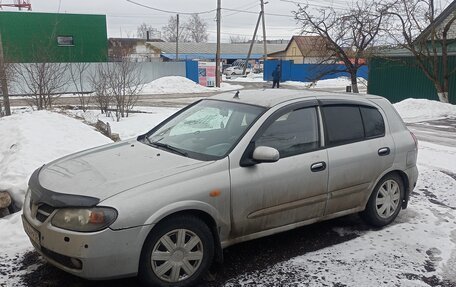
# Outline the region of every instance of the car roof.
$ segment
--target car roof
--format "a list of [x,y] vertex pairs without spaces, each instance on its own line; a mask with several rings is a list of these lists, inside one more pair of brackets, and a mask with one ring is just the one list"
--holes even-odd
[[210,97],[208,99],[223,100],[261,106],[269,108],[282,103],[293,100],[301,99],[305,100],[306,99],[332,99],[337,100],[358,101],[365,102],[366,100],[382,98],[378,96],[366,94],[341,93],[321,91],[309,90],[272,89],[255,89],[251,90],[239,90],[239,99],[235,98],[234,97],[237,91],[233,91],[227,92]]

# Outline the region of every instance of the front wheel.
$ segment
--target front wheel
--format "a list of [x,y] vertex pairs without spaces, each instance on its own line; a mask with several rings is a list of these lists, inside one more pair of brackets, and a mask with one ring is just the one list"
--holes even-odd
[[214,243],[212,234],[209,228],[204,222],[197,218],[192,216],[181,216],[171,218],[159,223],[151,232],[144,245],[141,257],[139,272],[139,279],[147,286],[192,286],[199,281],[211,265],[214,254]]
[[381,227],[390,224],[397,216],[401,208],[401,204],[404,194],[404,185],[402,179],[396,174],[390,174],[382,178],[373,191],[365,210],[361,214],[362,218],[368,223],[377,227]]

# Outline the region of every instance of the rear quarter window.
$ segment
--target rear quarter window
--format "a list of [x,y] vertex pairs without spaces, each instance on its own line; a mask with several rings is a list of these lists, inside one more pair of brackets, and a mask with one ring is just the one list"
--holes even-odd
[[375,108],[366,107],[362,106],[360,109],[364,125],[366,138],[380,137],[385,135],[385,124],[382,116],[380,112]]

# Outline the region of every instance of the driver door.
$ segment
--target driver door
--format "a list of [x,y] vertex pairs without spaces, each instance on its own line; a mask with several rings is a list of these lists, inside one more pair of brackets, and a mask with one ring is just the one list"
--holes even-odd
[[[319,121],[318,111],[316,105],[295,105],[283,108],[272,115],[262,126],[252,140],[250,147],[266,146],[278,149],[281,158],[275,163],[260,163],[250,166],[244,167],[236,163],[231,163],[231,175],[232,237],[238,237],[323,216],[327,199],[327,186],[328,176],[327,161],[328,157],[326,150],[321,148]],[[245,156],[251,156],[251,152],[246,152]]]

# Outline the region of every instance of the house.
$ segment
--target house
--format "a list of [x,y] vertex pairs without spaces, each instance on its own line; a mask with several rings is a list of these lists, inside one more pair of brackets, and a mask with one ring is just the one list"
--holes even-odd
[[[110,61],[120,61],[126,58],[136,62],[146,62],[161,61],[161,51],[152,45],[150,45],[147,39],[127,38],[109,38],[108,43],[108,53]],[[154,39],[154,41],[162,41],[158,39]]]
[[292,60],[296,64],[316,64],[320,63],[326,59],[332,54],[326,49],[326,42],[325,38],[318,36],[293,36],[284,50],[275,52],[268,53],[268,59],[287,60]]
[[[417,65],[414,55],[408,50],[403,49],[393,49],[381,52],[377,52],[369,61],[369,76],[368,93],[380,95],[387,98],[393,102],[398,102],[408,98],[421,98],[435,100],[439,99],[434,85],[432,82]],[[456,1],[453,1],[418,37],[413,41],[418,45],[425,46],[430,44],[429,38],[432,32],[437,30],[437,35],[456,13]],[[448,34],[448,57],[447,61],[448,65],[448,70],[452,71],[456,69],[456,20],[450,27]],[[448,99],[450,103],[456,104],[456,74],[454,73],[450,75]],[[442,56],[441,49],[437,49],[438,62],[440,67],[442,66]]]
[[72,14],[47,13],[25,12],[14,12],[0,11],[0,30],[4,52],[4,56],[7,61],[23,63],[34,62],[102,62],[107,60],[107,42],[106,15]]
[[[179,60],[198,60],[215,61],[216,51],[217,46],[216,43],[178,43],[178,56]],[[249,43],[221,43],[221,59],[230,64],[238,59],[246,59],[249,51],[250,45]],[[161,56],[165,61],[170,60],[176,60],[176,43],[170,42],[146,42],[151,46],[160,51]],[[250,58],[256,60],[260,59],[264,57],[264,47],[262,43],[254,43]],[[286,44],[268,44],[267,47],[268,51],[275,52],[283,50],[286,46]]]

